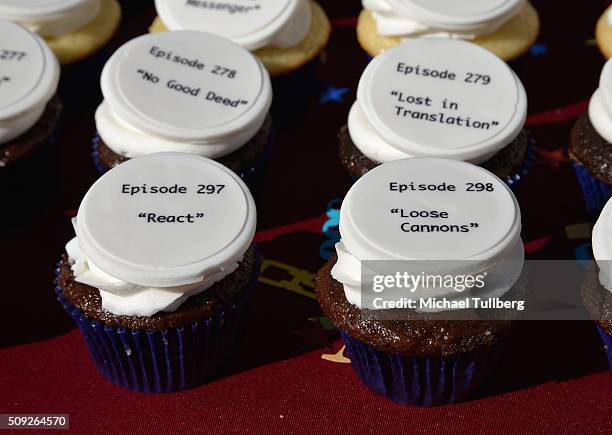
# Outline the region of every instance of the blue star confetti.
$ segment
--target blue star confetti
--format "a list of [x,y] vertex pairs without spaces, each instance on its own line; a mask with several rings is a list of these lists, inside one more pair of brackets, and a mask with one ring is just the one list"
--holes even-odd
[[324,224],[322,228],[323,233],[326,239],[321,245],[319,251],[320,255],[323,259],[328,260],[335,254],[335,245],[340,239],[339,226],[340,214],[340,210],[342,199],[338,198],[330,200],[326,208],[326,214],[329,219]]
[[535,57],[548,55],[547,54],[549,53],[548,46],[543,43],[539,43],[541,44],[536,44],[531,47],[530,50],[530,54]]
[[348,93],[351,88],[337,88],[334,86],[329,86],[322,94],[320,97],[319,104],[324,104],[330,102],[334,102],[339,104],[344,101],[344,94]]

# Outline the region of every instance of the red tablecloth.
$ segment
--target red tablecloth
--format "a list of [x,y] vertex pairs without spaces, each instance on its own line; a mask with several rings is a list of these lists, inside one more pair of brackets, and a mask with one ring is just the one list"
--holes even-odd
[[612,376],[608,373],[593,374],[579,379],[562,382],[550,382],[525,389],[461,404],[431,409],[406,408],[381,398],[362,387],[348,364],[323,360],[321,350],[239,373],[190,391],[159,395],[128,392],[103,380],[92,364],[76,330],[56,339],[0,351],[2,366],[0,412],[36,413],[41,412],[70,414],[71,429],[86,432],[109,431],[193,431],[220,432],[233,431],[246,433],[261,432],[279,433],[296,432],[310,433],[340,431],[404,432],[455,431],[486,433],[496,430],[512,433],[563,432],[597,433],[611,427],[612,412],[609,401],[612,393]]

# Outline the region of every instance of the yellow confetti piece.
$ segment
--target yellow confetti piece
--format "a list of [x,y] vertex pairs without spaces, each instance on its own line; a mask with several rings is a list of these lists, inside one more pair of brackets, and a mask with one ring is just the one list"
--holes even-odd
[[346,346],[344,345],[337,353],[333,354],[324,354],[320,356],[324,360],[336,363],[349,364],[351,363],[350,359],[345,356],[344,353]]
[[566,234],[569,240],[576,240],[587,239],[591,238],[592,230],[592,225],[587,222],[583,223],[568,225],[565,228]]
[[[314,274],[308,271],[283,263],[278,261],[262,258],[261,273],[259,278],[259,282],[287,290],[305,297],[312,299],[317,299],[314,291],[308,289],[314,289]],[[272,277],[270,273],[265,274],[275,269],[279,270],[288,276],[288,279],[279,279]]]

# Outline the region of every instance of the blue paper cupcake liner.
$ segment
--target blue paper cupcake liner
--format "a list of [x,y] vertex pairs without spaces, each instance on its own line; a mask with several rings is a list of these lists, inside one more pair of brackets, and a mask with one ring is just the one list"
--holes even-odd
[[597,325],[597,329],[600,335],[604,345],[604,348],[606,352],[610,369],[612,370],[612,336],[608,335],[599,324],[595,324]]
[[103,163],[100,158],[99,151],[99,147],[101,139],[97,132],[91,142],[92,148],[92,159],[95,166],[100,175],[103,175],[111,169]]
[[516,188],[520,182],[522,180],[532,167],[536,159],[535,142],[533,138],[529,138],[526,156],[521,166],[518,171],[514,174],[510,176],[504,178],[503,181],[511,188]]
[[448,357],[433,356],[429,357],[409,357],[387,352],[382,352],[349,336],[342,331],[342,336],[346,345],[352,368],[363,383],[374,392],[400,404],[416,406],[437,406],[455,403],[466,399],[489,375],[499,356],[499,345],[482,347],[474,351]]
[[260,261],[258,254],[253,275],[245,293],[239,302],[216,313],[212,317],[178,327],[160,331],[133,330],[120,327],[110,327],[87,317],[66,299],[59,284],[60,262],[56,268],[55,289],[57,298],[79,328],[83,338],[95,364],[103,376],[116,385],[136,391],[150,393],[171,392],[191,388],[202,384],[216,374],[229,354],[243,325],[245,307],[259,275]]
[[586,208],[589,213],[598,213],[612,196],[612,185],[603,182],[592,176],[586,167],[580,163],[572,160],[572,164],[582,190]]
[[274,143],[276,139],[276,127],[273,126],[267,146],[265,150],[250,167],[241,173],[239,175],[251,192],[257,204],[263,194],[265,177],[267,166],[271,156]]
[[[276,135],[274,127],[273,127],[268,144],[265,150],[249,168],[238,174],[248,187],[256,200],[261,194],[263,190],[263,185],[267,164],[270,158]],[[101,161],[99,153],[99,147],[101,140],[97,132],[95,136],[92,140],[92,158],[94,165],[99,173],[103,175],[111,169]]]

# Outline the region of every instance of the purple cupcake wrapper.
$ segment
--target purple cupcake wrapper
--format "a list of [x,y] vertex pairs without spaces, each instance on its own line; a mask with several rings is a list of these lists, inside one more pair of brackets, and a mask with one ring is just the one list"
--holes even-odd
[[[255,197],[259,195],[263,189],[263,182],[267,165],[271,155],[274,141],[276,136],[275,130],[273,127],[266,149],[257,159],[252,166],[251,166],[244,171],[238,174],[249,188]],[[99,147],[101,139],[97,132],[91,142],[92,148],[92,158],[94,165],[99,173],[103,175],[111,169],[103,163],[99,154]]]
[[489,374],[498,358],[500,345],[484,346],[474,351],[448,357],[435,356],[429,357],[409,357],[392,353],[378,351],[373,347],[357,340],[342,331],[342,336],[346,345],[352,368],[363,383],[374,392],[400,404],[416,406],[437,406],[455,403],[465,399],[476,389]]
[[97,131],[94,137],[91,142],[92,150],[92,159],[95,166],[100,175],[103,175],[111,169],[104,164],[101,160],[99,153],[99,147],[101,139]]
[[237,304],[225,308],[209,318],[178,327],[160,331],[133,330],[120,327],[107,326],[98,321],[87,317],[66,299],[59,284],[60,262],[56,270],[55,287],[57,298],[79,328],[83,338],[95,364],[103,376],[116,385],[136,391],[150,393],[171,392],[191,388],[202,384],[216,374],[230,352],[243,323],[243,313],[250,295],[256,284],[259,273],[260,259],[258,253],[254,272],[245,294]]
[[595,213],[600,211],[612,195],[612,185],[603,182],[592,176],[586,167],[580,163],[572,160],[572,164],[582,190],[587,210],[590,213]]
[[598,323],[597,325],[597,329],[600,335],[604,345],[604,348],[606,352],[610,369],[612,370],[612,336],[608,335]]

